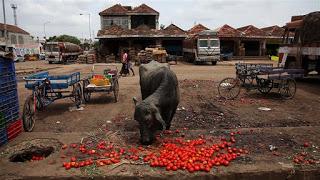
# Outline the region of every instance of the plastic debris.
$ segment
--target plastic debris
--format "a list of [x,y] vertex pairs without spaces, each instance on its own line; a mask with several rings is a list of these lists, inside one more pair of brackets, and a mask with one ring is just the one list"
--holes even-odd
[[273,145],[269,145],[269,150],[272,151],[277,150],[277,147]]
[[272,108],[264,107],[259,107],[258,109],[262,111],[270,111],[271,109]]
[[69,111],[71,112],[76,111],[83,111],[84,109],[84,107],[78,107],[80,108],[74,107],[69,107]]

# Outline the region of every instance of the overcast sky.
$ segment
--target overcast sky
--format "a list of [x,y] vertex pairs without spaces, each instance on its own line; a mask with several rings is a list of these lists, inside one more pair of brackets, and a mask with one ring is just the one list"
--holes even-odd
[[[18,25],[36,37],[44,37],[44,23],[50,21],[46,26],[46,31],[47,37],[54,35],[67,34],[76,36],[80,38],[85,38],[89,37],[88,15],[80,16],[80,13],[91,13],[91,28],[95,35],[100,28],[100,21],[99,12],[117,3],[124,5],[138,6],[142,3],[145,3],[156,10],[160,12],[160,24],[168,25],[173,23],[186,30],[190,28],[196,23],[200,23],[212,29],[228,24],[236,28],[250,24],[260,27],[264,27],[274,25],[282,26],[289,21],[292,15],[306,14],[313,11],[320,10],[320,0],[146,0],[142,1],[132,0],[40,0],[6,0],[6,9],[7,23],[12,24],[14,23],[12,10],[10,4],[15,3],[18,7],[17,11],[18,21]],[[1,13],[1,22],[3,22],[3,14]]]

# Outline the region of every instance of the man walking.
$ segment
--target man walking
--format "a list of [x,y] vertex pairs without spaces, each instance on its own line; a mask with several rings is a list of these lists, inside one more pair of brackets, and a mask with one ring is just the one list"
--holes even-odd
[[120,72],[120,76],[122,76],[124,73],[125,77],[128,73],[129,75],[128,64],[128,55],[127,50],[124,50],[124,52],[122,56],[122,62],[121,60],[122,64],[122,67]]

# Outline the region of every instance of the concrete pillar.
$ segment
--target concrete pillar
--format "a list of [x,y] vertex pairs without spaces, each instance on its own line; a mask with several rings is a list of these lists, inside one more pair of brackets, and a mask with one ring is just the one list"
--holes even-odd
[[102,16],[100,16],[100,20],[101,30],[105,29],[104,28],[104,21],[103,23],[104,17]]
[[259,48],[259,56],[264,56],[265,55],[266,43],[266,39],[262,39],[264,40],[260,40],[259,43],[260,47]]
[[260,39],[259,44],[259,56],[262,56],[262,41]]
[[263,56],[267,55],[266,54],[267,49],[266,48],[267,41],[268,40],[264,39],[263,44]]
[[235,48],[234,46],[235,50],[234,48],[235,52],[235,56],[241,56],[240,49],[240,39],[236,39],[235,42]]
[[159,16],[156,16],[156,29],[159,30]]
[[131,15],[129,15],[128,18],[128,29],[131,29]]

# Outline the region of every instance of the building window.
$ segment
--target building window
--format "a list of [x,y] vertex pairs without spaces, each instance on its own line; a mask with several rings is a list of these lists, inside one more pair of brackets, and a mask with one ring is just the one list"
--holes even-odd
[[11,44],[17,44],[17,39],[16,35],[13,35],[12,33],[11,38]]
[[123,28],[128,28],[128,17],[103,17],[102,22],[102,28],[105,28],[113,25],[117,25],[122,27]]
[[115,19],[114,22],[114,24],[119,25],[120,25],[120,20],[119,19]]
[[19,35],[18,40],[19,44],[24,44],[24,40],[22,35]]
[[123,19],[122,22],[122,27],[128,27],[128,20],[127,19]]

